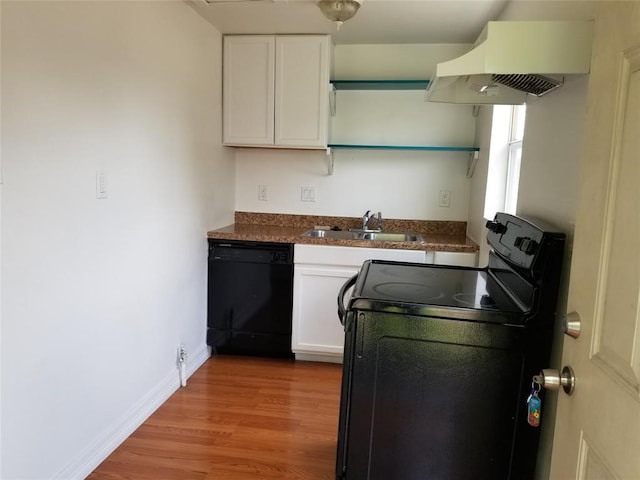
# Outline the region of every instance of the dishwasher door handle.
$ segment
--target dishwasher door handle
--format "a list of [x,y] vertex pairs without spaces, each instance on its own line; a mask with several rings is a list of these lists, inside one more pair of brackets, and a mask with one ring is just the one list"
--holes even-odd
[[337,300],[338,306],[338,314],[341,324],[344,325],[346,313],[346,309],[344,305],[344,297],[349,289],[355,284],[358,277],[358,273],[349,279],[341,288],[339,292]]

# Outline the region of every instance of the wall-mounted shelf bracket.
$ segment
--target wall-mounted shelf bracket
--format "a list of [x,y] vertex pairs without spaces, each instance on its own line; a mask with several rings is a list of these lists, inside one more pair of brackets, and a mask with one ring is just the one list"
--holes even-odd
[[328,147],[326,150],[326,152],[328,160],[328,176],[329,176],[333,175],[334,171],[334,152],[332,148]]
[[335,118],[336,112],[336,90],[335,86],[332,82],[329,87],[329,99],[330,115]]
[[472,178],[476,167],[479,156],[479,151],[475,151],[470,154],[470,157],[467,172],[467,178]]
[[473,117],[476,118],[478,117],[480,110],[480,105],[473,105],[472,114]]

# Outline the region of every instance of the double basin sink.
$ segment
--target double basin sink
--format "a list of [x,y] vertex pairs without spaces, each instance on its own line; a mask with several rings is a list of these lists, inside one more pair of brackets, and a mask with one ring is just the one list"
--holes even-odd
[[423,242],[423,237],[417,234],[394,232],[366,231],[366,230],[361,231],[355,230],[343,231],[325,230],[313,229],[305,232],[300,236],[312,238],[323,238],[336,239],[359,240],[384,241],[409,242]]

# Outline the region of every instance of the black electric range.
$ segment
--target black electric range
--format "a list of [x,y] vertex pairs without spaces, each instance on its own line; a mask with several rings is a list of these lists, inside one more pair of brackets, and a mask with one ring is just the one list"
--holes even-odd
[[[499,212],[493,221],[487,223],[490,258],[487,268],[453,267],[373,260],[366,261],[358,275],[345,284],[338,297],[339,313],[345,327],[345,346],[336,474],[338,480],[401,480],[426,479],[449,480],[525,480],[533,478],[539,434],[539,429],[526,424],[526,403],[532,376],[548,366],[553,330],[565,235],[544,223]],[[342,298],[353,285],[353,292],[346,307]]]

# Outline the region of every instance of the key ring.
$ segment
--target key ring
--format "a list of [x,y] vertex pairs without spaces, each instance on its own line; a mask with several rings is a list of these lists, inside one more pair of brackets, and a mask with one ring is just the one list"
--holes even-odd
[[542,385],[534,379],[531,384],[531,394],[536,393],[536,394],[540,392],[542,387]]

